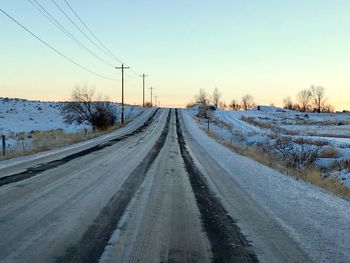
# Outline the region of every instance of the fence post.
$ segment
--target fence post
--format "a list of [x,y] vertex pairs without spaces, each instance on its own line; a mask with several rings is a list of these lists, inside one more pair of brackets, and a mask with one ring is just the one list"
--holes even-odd
[[5,156],[6,154],[6,139],[5,135],[2,135],[2,155]]

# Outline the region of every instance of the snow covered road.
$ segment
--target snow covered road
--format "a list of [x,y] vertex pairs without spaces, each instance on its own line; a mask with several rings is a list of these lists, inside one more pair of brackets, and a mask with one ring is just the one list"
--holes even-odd
[[162,131],[166,121],[167,113],[163,111],[158,113],[154,122],[143,132],[136,136],[130,137],[102,150],[81,157],[25,180],[5,185],[0,188],[0,261],[11,262],[25,262],[29,257],[34,262],[49,262],[65,254],[67,250],[81,239],[88,228],[95,220],[114,195],[120,190],[123,183],[129,175],[143,159],[153,146]]
[[[53,167],[47,167],[34,176],[0,186],[0,262],[105,262],[318,262],[350,262],[349,247],[350,241],[347,228],[350,224],[349,203],[311,186],[280,174],[249,159],[235,154],[208,137],[200,130],[186,111],[160,110],[142,130],[109,143],[105,146],[60,163]],[[32,165],[41,164],[35,157]],[[30,165],[32,160],[26,160],[26,165]]]

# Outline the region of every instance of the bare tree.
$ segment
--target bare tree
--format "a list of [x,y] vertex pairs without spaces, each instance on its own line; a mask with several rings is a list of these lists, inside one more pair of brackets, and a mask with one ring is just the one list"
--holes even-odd
[[319,86],[317,87],[312,86],[311,89],[311,91],[314,103],[315,109],[319,114],[321,112],[323,107],[324,107],[326,103],[325,90],[324,88]]
[[329,104],[324,104],[322,108],[322,112],[326,112],[331,113],[329,112],[334,112],[335,110],[334,106],[328,103]]
[[310,108],[310,103],[312,99],[312,94],[311,90],[307,89],[303,89],[305,90],[301,90],[297,95],[297,99],[300,105],[300,110],[304,112],[309,110]]
[[208,103],[208,96],[205,90],[206,89],[201,88],[199,91],[199,92],[195,97],[196,102],[203,105],[207,105]]
[[221,94],[220,92],[216,87],[213,92],[212,98],[214,106],[217,108],[218,108],[220,102]]
[[229,108],[232,110],[240,110],[241,106],[238,101],[237,102],[234,98],[229,105]]
[[225,110],[227,108],[227,104],[223,101],[220,101],[218,107],[221,109]]
[[103,130],[110,126],[114,125],[117,118],[116,112],[113,108],[110,103],[107,99],[103,100],[100,99],[96,100],[94,98],[94,89],[88,89],[86,84],[82,86],[78,86],[73,90],[70,102],[65,103],[61,109],[61,113],[63,114],[65,122],[70,124],[75,123],[79,124],[87,123],[91,125],[94,129],[98,129]]
[[287,97],[283,99],[283,107],[286,109],[294,110],[292,109],[294,109],[294,105],[292,100],[291,97]]
[[255,106],[254,97],[248,94],[242,97],[242,101],[241,105],[243,109],[247,111],[248,110],[252,109]]

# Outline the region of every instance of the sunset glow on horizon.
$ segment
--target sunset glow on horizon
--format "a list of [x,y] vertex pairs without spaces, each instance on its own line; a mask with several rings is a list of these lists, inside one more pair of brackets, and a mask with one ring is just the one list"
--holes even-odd
[[[310,88],[312,85],[324,87],[329,102],[338,110],[350,109],[350,79],[348,71],[350,67],[350,37],[347,32],[350,25],[350,2],[338,0],[282,1],[275,0],[261,1],[226,0],[220,1],[184,1],[94,1],[70,0],[70,4],[104,44],[122,61],[132,68],[125,74],[125,102],[131,104],[142,104],[142,72],[150,76],[146,78],[146,101],[150,101],[150,86],[155,87],[154,92],[162,105],[175,106],[185,106],[202,87],[210,94],[217,87],[222,94],[222,100],[229,104],[232,99],[240,100],[243,95],[252,94],[257,104],[282,106],[283,98],[290,96],[294,100],[299,90]],[[114,68],[122,63],[111,59],[89,42],[51,1],[40,1],[43,7],[81,42],[110,64],[103,63],[65,35],[27,1],[3,1],[1,8],[44,40],[71,59],[100,74],[117,79],[113,81],[100,78],[83,70],[55,53],[0,12],[0,21],[2,32],[0,73],[0,97],[12,97],[41,100],[59,101],[69,99],[72,89],[83,82],[96,89],[96,94],[102,94],[114,101],[121,101],[121,71]],[[55,0],[68,14],[72,15],[63,0]]]

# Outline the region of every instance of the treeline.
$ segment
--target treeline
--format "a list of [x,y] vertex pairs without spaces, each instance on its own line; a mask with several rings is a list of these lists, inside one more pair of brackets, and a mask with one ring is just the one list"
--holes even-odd
[[198,94],[195,95],[195,102],[192,102],[188,103],[187,108],[191,107],[195,104],[200,104],[206,106],[210,106],[210,105],[216,108],[224,109],[239,110],[243,109],[244,110],[249,110],[255,107],[256,105],[255,101],[253,96],[248,94],[244,95],[241,99],[241,101],[236,101],[234,98],[228,105],[223,101],[221,100],[222,96],[221,92],[216,88],[213,91],[211,95],[208,94],[205,89],[201,88],[198,93]]
[[[294,102],[290,96],[283,99],[283,107],[287,109],[305,112],[334,112],[334,108],[328,101],[325,88],[318,86],[311,86],[311,88],[302,90],[298,92]],[[222,96],[221,92],[216,88],[215,88],[211,94],[208,94],[205,89],[201,88],[195,96],[195,102],[188,103],[187,107],[191,107],[195,104],[200,104],[206,106],[212,106],[216,108],[224,109],[237,110],[250,110],[256,106],[253,95],[248,94],[244,95],[240,100],[232,99],[230,103],[228,104],[221,100]],[[272,103],[271,106],[275,106]]]
[[325,88],[320,86],[316,87],[311,85],[311,88],[302,90],[298,92],[296,98],[296,102],[293,102],[290,96],[283,99],[283,107],[286,109],[295,110],[305,112],[334,112],[334,108],[328,101],[325,94]]

